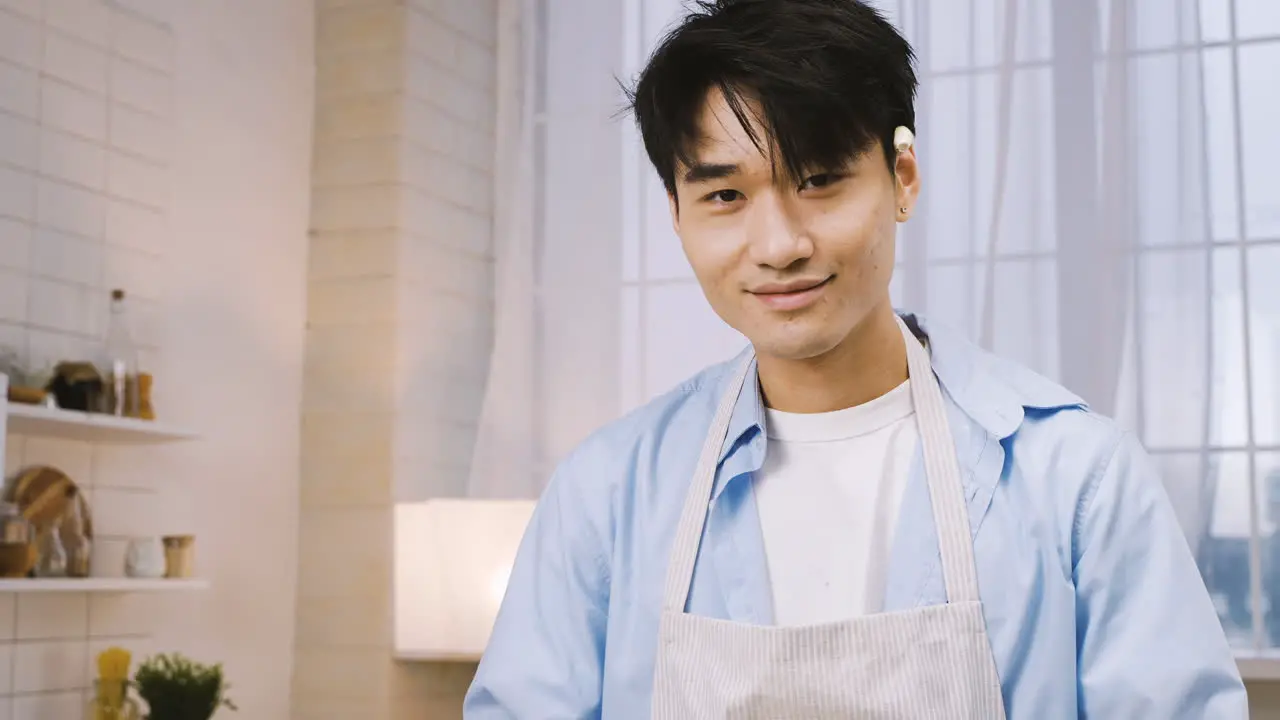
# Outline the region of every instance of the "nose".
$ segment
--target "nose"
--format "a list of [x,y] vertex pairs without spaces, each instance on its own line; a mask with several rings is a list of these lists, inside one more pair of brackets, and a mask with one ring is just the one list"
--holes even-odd
[[757,196],[748,208],[747,238],[751,260],[758,265],[783,270],[812,256],[814,249],[812,241],[787,199],[779,193],[764,193]]

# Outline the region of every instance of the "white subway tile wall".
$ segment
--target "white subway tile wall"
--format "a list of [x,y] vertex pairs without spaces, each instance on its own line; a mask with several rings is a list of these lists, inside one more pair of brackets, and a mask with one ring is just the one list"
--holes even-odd
[[[104,3],[94,0],[45,0],[45,18],[49,25],[89,44],[104,47],[110,45],[109,30],[112,13]],[[40,3],[27,1],[27,5],[37,7]],[[153,22],[159,21],[152,17]]]
[[[464,481],[481,393],[491,318],[496,0],[345,3],[317,2],[316,104],[307,346],[303,379],[302,471],[293,717],[456,717],[472,668],[462,665],[405,667],[390,661],[390,507],[399,493],[452,492]],[[165,302],[164,262],[175,178],[175,6],[167,0],[0,0],[0,340],[35,366],[88,355],[104,332],[107,290],[120,285],[130,290],[136,336],[149,357],[158,357],[165,343],[159,318]],[[98,651],[117,643],[142,656],[168,645],[157,641],[166,620],[193,601],[177,596],[0,595],[0,720],[81,719]],[[189,500],[171,491],[183,468],[164,449],[97,446],[12,435],[5,460],[6,474],[30,463],[55,463],[81,481],[94,509],[96,566],[105,574],[120,574],[128,536],[166,530],[159,524],[192,511]]]
[[[174,33],[160,4],[107,2],[103,0],[0,0],[0,341],[35,366],[85,355],[104,334],[109,288],[128,287],[137,308],[139,340],[154,357],[162,339],[151,321],[161,300],[163,238],[168,207]],[[0,594],[0,720],[82,719],[98,652],[112,644],[127,647],[140,657],[156,649],[151,639],[174,596],[53,594]],[[156,489],[164,455],[147,448],[109,448],[55,439],[9,437],[5,474],[31,464],[52,464],[64,470],[82,486],[93,510],[96,572],[121,575],[127,538],[156,531],[167,501]]]

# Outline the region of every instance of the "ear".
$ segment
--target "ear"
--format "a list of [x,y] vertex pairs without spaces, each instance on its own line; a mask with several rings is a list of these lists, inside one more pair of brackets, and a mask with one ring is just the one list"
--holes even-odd
[[669,209],[671,216],[673,230],[679,235],[679,209],[677,195],[673,192],[668,192]]
[[905,221],[911,214],[917,201],[920,188],[920,173],[915,148],[911,146],[897,153],[895,164],[895,207],[899,222]]

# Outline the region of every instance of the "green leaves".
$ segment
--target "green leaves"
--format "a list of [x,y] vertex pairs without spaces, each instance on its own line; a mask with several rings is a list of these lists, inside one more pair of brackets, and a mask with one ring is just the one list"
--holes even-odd
[[138,693],[149,706],[148,720],[208,720],[220,706],[236,711],[235,705],[224,695],[229,687],[224,681],[221,664],[207,665],[195,662],[177,653],[156,655],[143,662],[135,673],[134,684]]

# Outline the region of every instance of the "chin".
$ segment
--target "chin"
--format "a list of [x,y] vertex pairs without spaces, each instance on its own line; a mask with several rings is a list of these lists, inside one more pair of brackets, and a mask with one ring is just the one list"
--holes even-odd
[[839,345],[841,338],[833,334],[827,333],[778,333],[780,334],[757,336],[750,339],[757,355],[764,355],[782,360],[807,360],[827,354]]

